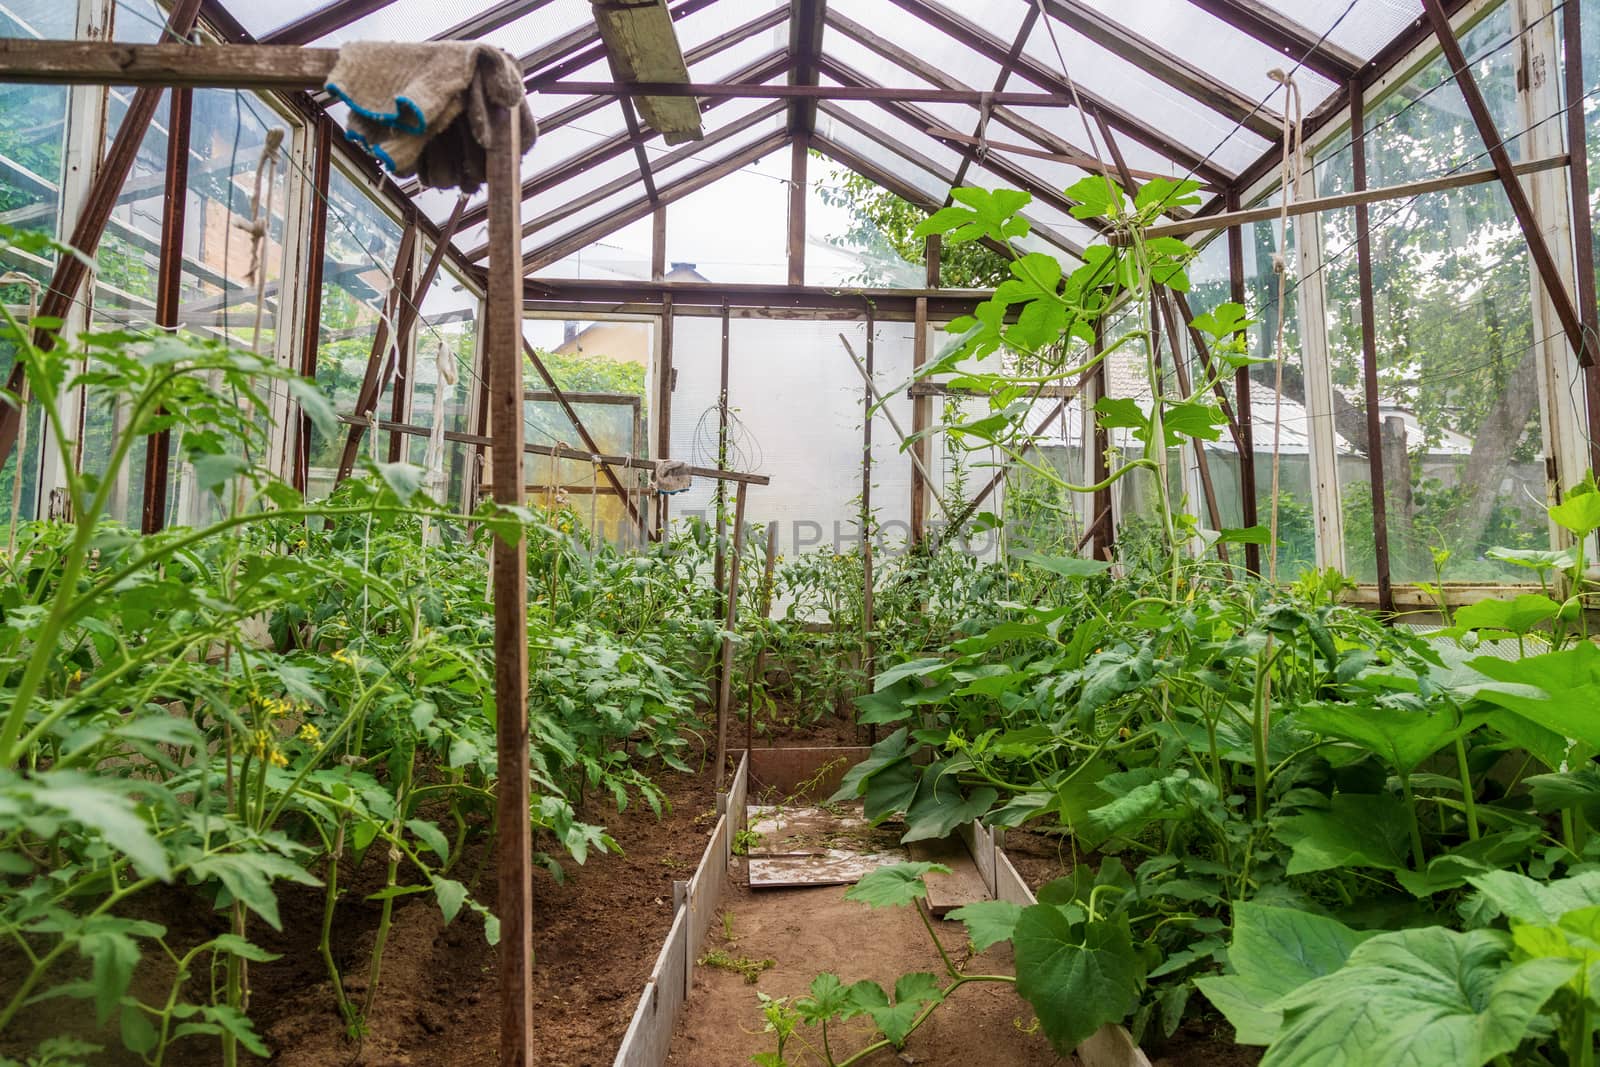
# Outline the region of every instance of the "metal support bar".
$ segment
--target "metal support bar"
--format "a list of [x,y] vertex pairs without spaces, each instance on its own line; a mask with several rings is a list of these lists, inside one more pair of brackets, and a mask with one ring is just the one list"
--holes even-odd
[[[305,282],[305,314],[300,341],[299,372],[306,379],[315,380],[320,339],[321,309],[329,205],[328,192],[331,170],[333,120],[324,113],[315,123],[315,145],[312,166],[312,183],[313,191],[310,214]],[[303,494],[307,488],[312,425],[310,417],[302,411],[298,415],[291,475],[293,487]]]
[[[1377,584],[1380,611],[1390,616],[1395,610],[1387,520],[1387,501],[1383,461],[1382,426],[1377,364],[1377,334],[1369,214],[1366,204],[1357,204],[1354,209],[1363,365],[1363,389],[1368,442],[1368,455]],[[1358,192],[1367,189],[1366,147],[1365,135],[1357,135],[1351,142],[1353,188]],[[1350,93],[1352,130],[1365,130],[1364,95],[1360,84],[1352,84]]]
[[[157,279],[156,324],[163,329],[174,330],[178,327],[181,298],[193,90],[177,89],[171,92],[169,102],[166,177]],[[141,521],[141,532],[147,534],[159,531],[165,525],[171,438],[171,429],[162,429],[147,438]]]
[[[1582,4],[1568,2],[1562,6],[1562,34],[1564,54],[1567,150],[1569,161],[1569,185],[1579,313],[1588,342],[1593,345],[1600,336],[1600,313],[1597,309],[1596,279],[1587,148],[1587,116],[1583,107],[1573,105],[1587,93],[1582,44]],[[1584,369],[1587,434],[1591,469],[1600,470],[1600,361]]]
[[[1235,374],[1235,394],[1238,412],[1240,477],[1242,521],[1246,529],[1259,525],[1253,418],[1251,410],[1251,383],[1247,367],[1240,367]],[[1242,307],[1246,306],[1247,294],[1243,263],[1243,234],[1240,226],[1230,226],[1226,232],[1230,285],[1230,300]],[[1246,568],[1257,575],[1262,573],[1260,545],[1247,543],[1245,547]],[[1238,193],[1228,189],[1224,205],[1230,211],[1238,209]],[[1234,337],[1242,336],[1242,331]]]
[[791,144],[791,177],[788,192],[788,214],[787,277],[789,285],[800,286],[805,283],[805,251],[807,195],[807,167],[809,151],[809,132],[796,133]]
[[738,587],[744,538],[744,519],[748,484],[740,481],[735,488],[735,510],[732,555],[728,570],[728,583],[721,648],[717,705],[717,720],[716,789],[721,792],[726,775],[728,722],[731,716],[731,689],[734,664],[733,633],[737,623]]
[[1530,256],[1542,279],[1549,299],[1580,365],[1588,368],[1595,363],[1594,354],[1585,340],[1582,323],[1569,291],[1563,282],[1560,269],[1539,225],[1527,193],[1517,177],[1517,171],[1440,0],[1423,0],[1424,8],[1478,131],[1484,143],[1526,240]]

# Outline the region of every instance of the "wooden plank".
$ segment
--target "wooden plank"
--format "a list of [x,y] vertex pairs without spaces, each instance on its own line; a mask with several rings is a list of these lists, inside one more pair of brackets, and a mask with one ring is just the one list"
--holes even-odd
[[925,877],[927,891],[926,904],[931,915],[941,917],[956,908],[990,899],[989,889],[972,855],[959,836],[914,842],[909,845],[911,859],[916,862],[935,862],[950,868],[951,874],[931,873]]
[[846,747],[756,748],[751,751],[751,787],[756,796],[776,795],[787,797],[796,795],[802,785],[809,785],[805,799],[825,799],[838,788],[849,768],[869,757],[870,749],[864,745]]
[[[492,549],[497,757],[497,913],[502,925],[499,965],[500,1003],[499,1062],[505,1067],[525,1067],[533,1061],[530,979],[533,967],[529,739],[526,551],[520,528],[509,543],[496,532]],[[489,431],[493,442],[492,480],[497,502],[520,507],[524,487],[522,324],[519,199],[522,135],[519,112],[494,106],[489,117],[491,144],[486,158],[491,252],[484,338],[490,405]]]
[[995,899],[1007,900],[1027,907],[1037,902],[1031,890],[1012,864],[1002,848],[997,848],[995,854]]
[[31,83],[117,85],[293,91],[322,89],[338,60],[338,49],[307,49],[296,45],[203,46],[184,44],[121,45],[102,42],[17,39],[0,39],[0,81]]
[[687,979],[690,953],[688,935],[688,911],[679,906],[614,1061],[614,1067],[660,1067],[666,1060],[677,1018],[687,997]]
[[692,986],[693,969],[699,948],[713,924],[727,878],[727,865],[724,858],[729,850],[731,820],[725,815],[719,818],[696,871],[689,883],[684,909],[687,918],[688,952],[685,962],[685,987]]
[[730,817],[730,827],[728,837],[727,861],[731,862],[733,857],[732,849],[734,840],[739,834],[747,829],[748,819],[749,751],[741,755],[738,768],[730,783],[728,792],[722,800],[725,814]]
[[996,894],[996,845],[993,833],[978,820],[974,820],[959,827],[957,832],[965,845],[983,880],[988,893],[991,898]]
[[732,697],[732,679],[735,667],[733,642],[738,620],[738,601],[741,560],[744,542],[744,524],[747,490],[746,483],[737,483],[732,552],[728,565],[728,580],[722,641],[717,706],[716,783],[720,791],[726,771],[727,745],[729,721],[733,714]]

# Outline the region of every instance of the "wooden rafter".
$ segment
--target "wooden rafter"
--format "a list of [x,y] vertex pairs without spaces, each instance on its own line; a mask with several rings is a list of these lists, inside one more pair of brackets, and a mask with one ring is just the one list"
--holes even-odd
[[[519,58],[519,64],[525,73],[525,83],[530,90],[538,91],[567,76],[605,58],[605,51],[597,25],[590,22]],[[706,7],[717,0],[679,0],[668,9],[674,22]]]
[[[1007,60],[1001,64],[995,79],[992,92],[997,93],[1003,91],[1010,78],[1016,59],[1021,53],[1039,17],[1039,10],[1037,6],[1030,5],[1014,38]],[[962,149],[962,161],[951,184],[953,196],[954,189],[963,185],[967,174],[984,142],[988,123],[995,108],[991,101],[985,101],[979,104],[979,115],[972,137],[972,142]],[[947,197],[948,204],[952,198]]]
[[[789,80],[790,85],[818,85],[818,62],[822,54],[822,43],[827,5],[825,0],[790,0],[789,51],[793,59]],[[791,132],[808,135],[815,132],[816,100],[798,99],[791,101],[789,127]]]
[[[720,128],[699,142],[679,148],[660,158],[656,163],[664,169],[697,156],[706,150],[772,118],[784,111],[785,105],[781,102],[774,102]],[[574,214],[621,192],[637,183],[637,178],[629,173],[609,182],[592,188],[573,200],[565,201],[557,209],[526,221],[522,229],[523,236],[528,237],[539,231],[548,229]],[[466,252],[467,258],[476,261],[487,255],[487,245],[481,245]]]

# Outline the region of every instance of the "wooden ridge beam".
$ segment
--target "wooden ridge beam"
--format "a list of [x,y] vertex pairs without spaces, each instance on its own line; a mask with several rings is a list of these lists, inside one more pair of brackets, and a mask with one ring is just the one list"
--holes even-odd
[[[827,6],[826,0],[791,0],[789,7],[789,52],[793,59],[789,80],[791,86],[817,86],[819,81],[818,62],[823,53],[822,46]],[[815,132],[816,98],[798,97],[791,101],[788,127],[791,133],[807,135]]]

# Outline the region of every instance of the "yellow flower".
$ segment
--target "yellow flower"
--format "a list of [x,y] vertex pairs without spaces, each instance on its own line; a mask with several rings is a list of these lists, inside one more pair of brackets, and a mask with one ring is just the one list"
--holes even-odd
[[354,657],[344,648],[336,649],[332,654],[332,658],[337,662],[354,667],[355,662]]
[[258,758],[265,758],[273,750],[272,735],[268,730],[259,729],[252,732],[249,749],[250,753]]
[[72,684],[78,684],[82,682],[84,676],[81,668],[75,670],[69,678],[69,682]]
[[314,745],[320,744],[321,735],[318,727],[310,723],[306,723],[301,726],[298,732],[298,736],[301,740]]
[[270,762],[275,766],[280,768],[288,766],[288,758],[280,751],[275,750],[271,753]]

